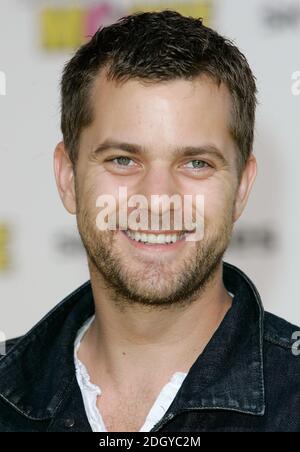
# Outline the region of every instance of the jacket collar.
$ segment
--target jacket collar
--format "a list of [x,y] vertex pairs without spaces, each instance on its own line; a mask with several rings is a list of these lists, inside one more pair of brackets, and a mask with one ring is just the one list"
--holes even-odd
[[[235,295],[231,307],[203,352],[194,363],[183,383],[172,405],[173,410],[214,409],[224,409],[259,415],[263,415],[265,410],[263,372],[263,309],[260,297],[254,285],[242,271],[230,264],[223,262],[223,281],[227,289]],[[32,420],[45,420],[53,417],[76,380],[73,356],[73,348],[76,335],[83,322],[94,313],[94,303],[90,281],[87,281],[50,311],[47,315],[14,345],[5,356],[0,359],[0,397],[4,399],[21,414]]]
[[240,412],[255,415],[263,415],[265,411],[264,376],[263,371],[263,328],[264,312],[261,300],[256,288],[250,280],[242,271],[230,264],[223,262],[223,279],[225,287],[235,295],[233,299],[232,306],[228,311],[219,327],[202,353],[197,359],[190,370],[173,405],[173,410],[212,409],[221,409]]

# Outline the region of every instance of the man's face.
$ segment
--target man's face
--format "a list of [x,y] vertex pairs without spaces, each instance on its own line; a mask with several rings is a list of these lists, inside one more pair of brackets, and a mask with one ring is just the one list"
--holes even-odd
[[[75,181],[76,195],[76,212],[79,231],[90,261],[108,287],[113,288],[117,299],[149,306],[167,306],[183,302],[199,293],[217,270],[229,241],[235,219],[234,210],[238,185],[235,148],[229,129],[231,102],[230,94],[224,84],[219,87],[205,76],[193,81],[178,80],[148,85],[133,79],[121,85],[109,81],[101,74],[95,83],[92,94],[94,113],[93,124],[82,131]],[[95,224],[99,210],[95,202],[99,195],[110,194],[118,200],[119,186],[127,188],[128,197],[137,194],[145,196],[150,203],[151,195],[192,195],[193,201],[199,193],[204,196],[204,236],[202,240],[177,242],[173,245],[154,246],[150,244],[138,245],[121,230],[99,230]],[[138,154],[117,147],[94,152],[106,140],[122,143],[130,143],[140,145],[144,150]],[[190,146],[200,148],[211,146],[207,152],[192,155],[175,153],[175,149]]]

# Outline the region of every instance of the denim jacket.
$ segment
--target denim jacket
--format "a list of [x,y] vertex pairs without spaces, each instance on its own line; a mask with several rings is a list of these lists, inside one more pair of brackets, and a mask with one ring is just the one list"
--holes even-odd
[[[235,432],[300,431],[300,356],[295,353],[292,336],[299,328],[272,314],[264,312],[260,297],[254,285],[242,271],[229,263],[223,262],[223,279],[225,287],[234,294],[233,302],[216,332],[190,369],[182,385],[166,413],[150,432],[212,432],[216,431]],[[24,336],[8,341],[6,353],[0,359],[0,432],[36,432],[91,431],[85,412],[81,393],[76,380],[73,353],[76,334],[83,322],[94,313],[94,304],[90,281],[89,280],[57,305]]]

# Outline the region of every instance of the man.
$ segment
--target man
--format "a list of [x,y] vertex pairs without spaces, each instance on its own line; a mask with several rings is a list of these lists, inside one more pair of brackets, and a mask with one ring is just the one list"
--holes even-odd
[[[55,148],[54,165],[58,190],[65,208],[77,218],[78,229],[87,254],[90,280],[67,297],[26,335],[9,342],[7,355],[0,360],[0,430],[5,431],[155,431],[163,432],[214,431],[300,431],[300,397],[299,384],[300,360],[294,350],[292,336],[299,328],[269,313],[264,313],[259,295],[254,285],[240,269],[222,261],[234,224],[243,212],[256,175],[256,160],[252,151],[256,101],[255,79],[244,56],[232,43],[202,24],[200,20],[182,16],[174,11],[166,10],[162,12],[140,13],[125,17],[110,26],[100,29],[91,40],[79,49],[65,67],[61,84],[63,141]],[[99,196],[104,194],[117,201],[113,210],[132,196],[138,195],[149,201],[153,195],[193,196],[192,217],[202,212],[193,225],[203,224],[203,234],[192,240],[194,230],[183,225],[178,231],[173,222],[168,228],[145,226],[136,229],[132,226],[122,227],[119,217],[115,229],[107,227],[99,219]],[[196,195],[202,195],[204,209],[195,204]],[[126,188],[126,198],[117,199],[120,187]],[[130,214],[134,205],[127,203],[125,213]],[[148,205],[140,214],[153,211]]]

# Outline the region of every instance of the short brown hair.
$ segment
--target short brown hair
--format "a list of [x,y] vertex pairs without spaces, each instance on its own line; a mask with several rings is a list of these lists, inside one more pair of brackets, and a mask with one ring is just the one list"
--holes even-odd
[[232,101],[232,110],[230,132],[237,146],[237,167],[240,174],[249,155],[252,151],[253,144],[257,88],[255,78],[245,57],[233,43],[210,28],[203,25],[202,19],[183,16],[178,12],[169,9],[159,12],[140,12],[120,18],[117,22],[99,29],[90,41],[80,47],[64,68],[61,84],[61,126],[64,142],[72,162],[76,164],[80,134],[84,128],[93,122],[93,112],[90,93],[92,85],[100,70],[105,68],[108,80],[123,82],[130,79],[137,79],[153,83],[181,78],[190,80],[202,74],[211,76],[218,85],[225,83],[231,93]]

